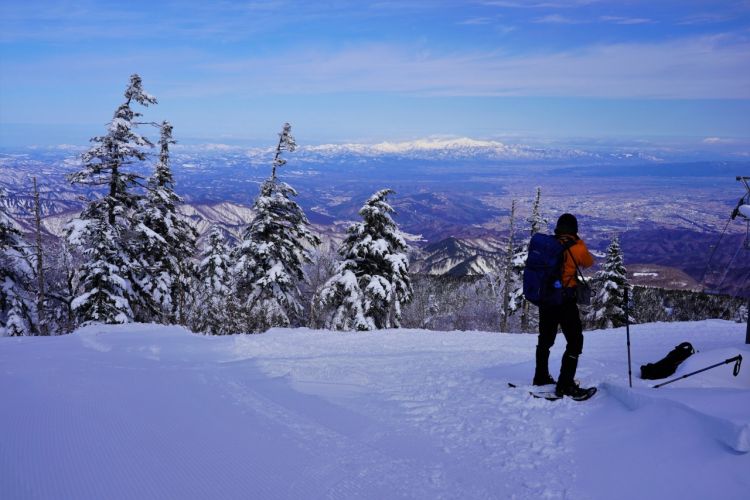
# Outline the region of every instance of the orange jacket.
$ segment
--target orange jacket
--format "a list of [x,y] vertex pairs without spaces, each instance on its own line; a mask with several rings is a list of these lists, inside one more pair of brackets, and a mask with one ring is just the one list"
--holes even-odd
[[[564,253],[564,257],[562,275],[562,282],[564,287],[574,287],[577,285],[576,268],[576,263],[579,269],[584,269],[590,267],[594,264],[594,259],[588,250],[583,240],[571,235],[564,234],[559,236],[558,239],[563,245],[572,244]],[[571,253],[573,258],[571,260]]]

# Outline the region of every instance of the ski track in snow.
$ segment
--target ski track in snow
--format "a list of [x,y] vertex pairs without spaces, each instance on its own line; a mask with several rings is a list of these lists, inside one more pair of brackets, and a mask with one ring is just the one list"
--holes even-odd
[[[741,352],[750,359],[750,346],[744,346],[744,326],[718,320],[693,323],[632,326],[634,390],[628,390],[624,329],[588,332],[577,377],[585,384],[602,384],[602,390],[589,402],[539,400],[528,396],[527,387],[507,388],[507,382],[526,384],[533,372],[535,335],[396,330],[367,333],[337,333],[306,330],[273,330],[263,335],[203,337],[178,328],[149,325],[91,326],[66,337],[0,339],[0,499],[228,498],[670,498],[707,498],[742,498],[750,488],[750,454],[744,450],[750,418],[750,368],[734,379],[728,365],[655,391],[637,377],[639,364],[660,359],[675,345],[687,339],[700,351],[683,364],[675,377]],[[555,374],[565,343],[561,335],[553,350],[549,366]]]

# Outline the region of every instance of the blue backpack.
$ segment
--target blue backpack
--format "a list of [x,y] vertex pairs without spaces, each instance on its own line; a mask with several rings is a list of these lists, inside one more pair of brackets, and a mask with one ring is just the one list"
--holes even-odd
[[563,287],[561,281],[564,247],[555,236],[538,233],[531,237],[528,253],[523,275],[523,293],[526,300],[536,305],[561,305],[563,300]]

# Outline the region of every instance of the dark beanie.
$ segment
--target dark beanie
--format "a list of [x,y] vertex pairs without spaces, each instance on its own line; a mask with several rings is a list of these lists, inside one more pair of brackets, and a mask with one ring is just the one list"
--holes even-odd
[[578,233],[578,224],[577,220],[575,216],[569,213],[565,213],[559,217],[555,230],[556,235],[566,234],[575,235]]

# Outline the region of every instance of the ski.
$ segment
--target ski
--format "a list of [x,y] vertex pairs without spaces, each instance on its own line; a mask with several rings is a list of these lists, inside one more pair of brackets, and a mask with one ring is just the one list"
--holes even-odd
[[529,391],[529,394],[533,397],[539,399],[544,399],[550,401],[555,401],[563,398],[563,396],[558,396],[553,389],[552,391]]
[[[556,394],[554,389],[550,390],[545,390],[541,388],[546,386],[540,386],[540,390],[528,390],[527,392],[533,397],[539,399],[545,399],[549,401],[554,401],[565,398]],[[591,387],[585,390],[585,394],[580,397],[567,396],[571,399],[578,401],[584,401],[590,399],[597,391],[597,387]],[[508,386],[511,388],[523,388],[513,383],[508,382]]]
[[[545,390],[542,388],[547,386],[533,386],[539,388],[535,390],[526,389],[527,391],[532,397],[540,399],[546,399],[552,401],[563,398],[555,394],[554,385],[550,384],[550,389]],[[522,389],[526,388],[513,383],[509,382],[507,383],[510,388]]]

